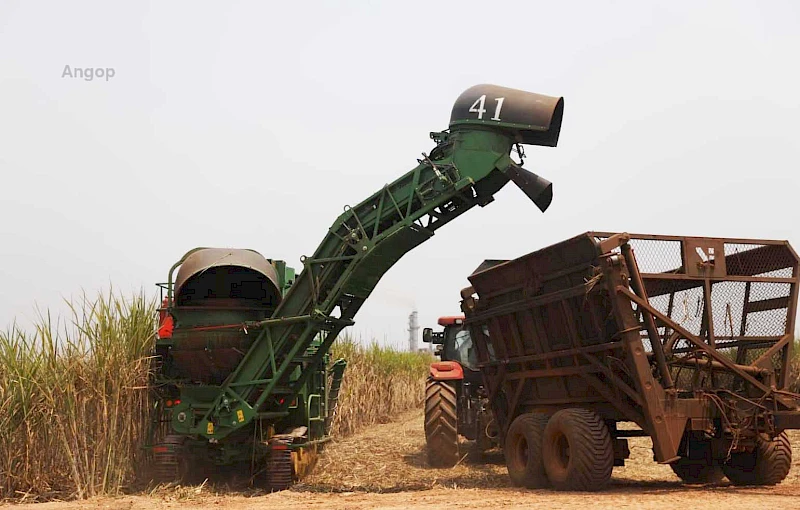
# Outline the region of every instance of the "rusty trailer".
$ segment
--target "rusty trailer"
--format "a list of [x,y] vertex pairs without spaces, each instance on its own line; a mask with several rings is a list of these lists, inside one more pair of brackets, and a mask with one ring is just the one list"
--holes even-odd
[[533,488],[551,486],[560,490],[599,490],[609,481],[613,466],[621,466],[629,455],[627,437],[650,436],[656,462],[670,465],[678,477],[688,483],[714,483],[726,477],[736,485],[772,485],[784,480],[791,466],[791,450],[785,430],[800,428],[800,396],[786,391],[793,345],[798,289],[798,256],[787,241],[710,238],[589,232],[510,261],[484,263],[469,278],[471,286],[462,291],[462,308],[478,353],[479,365],[490,399],[510,477],[515,484]]

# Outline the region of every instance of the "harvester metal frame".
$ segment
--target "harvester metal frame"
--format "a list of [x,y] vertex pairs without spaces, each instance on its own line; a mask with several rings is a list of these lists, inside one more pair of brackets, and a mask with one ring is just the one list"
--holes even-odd
[[[483,206],[494,199],[490,196],[510,179],[495,169],[520,168],[509,158],[510,144],[506,135],[481,130],[452,133],[433,133],[432,137],[441,142],[429,159],[423,160],[419,166],[354,208],[346,207],[312,257],[301,257],[304,267],[271,319],[229,326],[259,333],[242,361],[225,382],[213,402],[205,406],[194,403],[193,413],[201,412],[197,419],[174,423],[177,431],[219,439],[247,424],[254,418],[278,418],[287,415],[286,409],[259,411],[285,373],[298,361],[317,366],[343,328],[355,324],[352,319],[385,271],[406,252],[430,238],[435,230],[477,205]],[[486,151],[475,153],[481,156],[492,155],[491,160],[452,160],[445,151],[453,146],[465,145]],[[308,370],[292,384],[289,393],[302,386],[313,371]],[[167,283],[168,307],[172,305],[173,293],[172,273],[179,263],[174,265]],[[488,193],[476,188],[476,182],[485,179],[492,181]],[[322,339],[317,347],[312,342],[320,334]]]
[[[169,409],[171,433],[202,443],[223,446],[225,438],[246,435],[245,428],[258,424],[271,424],[290,415],[288,405],[306,387],[310,377],[324,370],[324,359],[340,331],[354,323],[353,318],[383,276],[404,254],[433,236],[436,230],[475,206],[486,206],[503,186],[511,180],[544,212],[552,197],[551,184],[512,160],[511,153],[515,146],[521,155],[520,143],[556,147],[563,113],[563,99],[489,85],[480,85],[464,91],[453,106],[449,131],[430,133],[437,146],[417,161],[418,166],[354,207],[346,206],[311,257],[301,257],[303,268],[268,319],[232,324],[216,324],[204,329],[234,329],[255,337],[238,363],[219,385],[174,379],[156,380],[157,385],[169,386],[180,393],[179,403]],[[167,303],[161,312],[169,316],[176,309],[173,273],[193,250],[171,267],[166,285]],[[299,449],[327,440],[327,429],[322,437],[311,434],[294,437],[290,448]],[[491,119],[482,119],[483,112],[470,107],[477,101],[498,105]],[[166,338],[156,344],[179,353],[181,344]],[[279,390],[284,400],[273,398]]]

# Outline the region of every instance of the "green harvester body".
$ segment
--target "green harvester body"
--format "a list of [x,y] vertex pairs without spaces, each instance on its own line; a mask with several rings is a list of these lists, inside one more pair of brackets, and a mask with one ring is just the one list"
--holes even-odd
[[[283,474],[269,459],[276,447],[293,451],[293,481],[302,477],[304,453],[327,441],[346,364],[343,359],[331,363],[328,351],[342,329],[353,324],[355,315],[386,272],[407,252],[432,237],[437,229],[477,205],[485,207],[510,179],[544,211],[552,198],[551,183],[526,170],[510,156],[515,147],[522,157],[521,144],[556,146],[560,130],[564,99],[490,85],[479,85],[464,92],[453,106],[449,131],[430,133],[436,147],[419,159],[417,166],[355,206],[344,208],[312,255],[301,258],[302,270],[298,274],[283,261],[268,259],[249,249],[196,248],[185,255],[170,270],[166,284],[160,284],[164,296],[156,355],[157,364],[153,384],[157,395],[151,448],[169,465],[177,461],[175,452],[192,457],[190,470],[204,462],[217,467],[246,462],[255,465],[266,458],[266,476],[276,488]],[[172,321],[165,330],[164,320]]]

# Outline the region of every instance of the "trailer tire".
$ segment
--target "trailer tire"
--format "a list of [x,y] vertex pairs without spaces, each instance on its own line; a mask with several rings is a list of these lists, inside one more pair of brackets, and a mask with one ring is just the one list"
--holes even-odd
[[557,490],[596,491],[604,487],[610,480],[614,462],[613,444],[608,427],[597,413],[584,409],[572,408],[558,411],[550,419],[545,427],[542,451],[544,464],[549,480]]
[[783,481],[791,469],[792,457],[791,445],[786,433],[782,432],[773,440],[768,439],[766,435],[760,434],[756,440],[756,446],[752,452],[732,453],[730,459],[723,467],[724,473],[734,485],[775,485]]
[[544,431],[548,421],[548,415],[534,413],[525,413],[514,419],[507,432],[503,449],[506,465],[513,485],[534,489],[548,487],[549,483],[542,459],[542,444]]
[[429,464],[436,467],[452,467],[459,461],[458,429],[458,414],[456,390],[454,386],[446,381],[436,381],[429,377],[426,383],[425,400],[425,421],[424,425],[427,448],[427,456]]
[[678,461],[670,464],[673,471],[684,483],[693,484],[710,484],[719,483],[725,476],[721,466],[712,460],[710,462],[706,459],[692,459],[685,457],[681,457]]

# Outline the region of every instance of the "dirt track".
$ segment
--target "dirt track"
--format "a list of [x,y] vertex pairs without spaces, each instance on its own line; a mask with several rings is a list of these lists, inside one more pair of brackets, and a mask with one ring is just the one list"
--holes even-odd
[[378,426],[366,432],[329,446],[313,475],[302,484],[289,491],[268,495],[230,494],[205,487],[167,488],[148,496],[130,496],[98,499],[77,503],[49,503],[25,506],[26,510],[108,509],[229,508],[236,510],[272,508],[313,509],[422,508],[426,509],[503,507],[508,508],[530,508],[542,506],[550,509],[571,508],[681,508],[727,510],[765,508],[800,508],[800,434],[793,434],[794,458],[793,469],[786,481],[773,488],[738,488],[727,485],[708,487],[682,485],[667,467],[653,463],[649,440],[639,437],[631,440],[631,457],[624,468],[615,468],[611,487],[600,493],[561,493],[543,490],[521,490],[510,486],[500,452],[491,452],[483,463],[468,457],[453,469],[431,469],[425,462],[421,412],[407,414],[397,422]]

